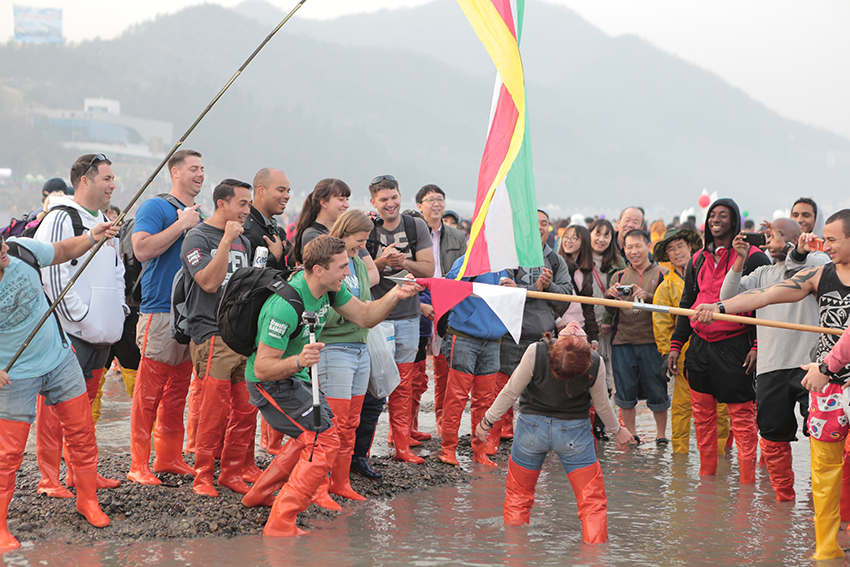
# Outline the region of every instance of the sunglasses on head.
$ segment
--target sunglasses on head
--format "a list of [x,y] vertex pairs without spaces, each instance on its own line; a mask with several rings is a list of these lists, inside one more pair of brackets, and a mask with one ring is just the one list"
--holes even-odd
[[396,182],[397,180],[391,175],[381,175],[371,179],[370,186],[378,184],[384,181]]
[[100,153],[95,155],[90,162],[83,174],[84,175],[97,163],[102,162],[109,161],[105,154]]

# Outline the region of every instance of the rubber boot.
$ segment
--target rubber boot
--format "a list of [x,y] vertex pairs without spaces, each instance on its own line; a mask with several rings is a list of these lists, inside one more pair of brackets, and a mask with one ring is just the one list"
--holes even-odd
[[760,443],[762,454],[765,458],[771,485],[776,493],[777,501],[795,501],[794,476],[792,465],[792,455],[790,442],[776,442],[761,438]]
[[433,356],[434,384],[434,405],[437,433],[438,436],[442,436],[442,427],[444,404],[449,368],[447,360],[443,354],[438,354]]
[[73,494],[62,485],[59,479],[62,454],[62,443],[61,436],[62,430],[58,415],[53,407],[45,405],[45,398],[38,394],[37,401],[36,434],[36,455],[41,478],[37,488],[37,492],[56,498],[72,498]]
[[[76,487],[75,472],[73,465],[68,456],[67,447],[66,443],[65,450],[66,474],[65,483],[68,488]],[[100,474],[96,474],[96,486],[98,490],[103,489],[111,489],[119,487],[121,482],[117,479],[112,479],[104,477]]]
[[297,463],[304,448],[303,444],[295,439],[291,439],[282,449],[280,453],[275,457],[254,485],[242,499],[242,504],[247,507],[272,506],[274,502],[274,493],[278,491],[289,478],[292,471]]
[[91,402],[85,394],[55,405],[65,435],[66,453],[69,468],[73,468],[77,491],[76,506],[77,511],[86,518],[91,525],[101,528],[109,525],[110,521],[107,515],[101,510],[97,498],[97,469],[98,453],[91,413]]
[[755,401],[739,403],[726,403],[729,411],[731,426],[737,443],[740,479],[740,484],[755,484],[755,479],[758,439],[758,430],[756,420],[756,408]]
[[308,508],[312,495],[316,492],[319,485],[327,476],[331,460],[335,458],[340,444],[334,427],[319,434],[317,444],[317,434],[313,432],[305,432],[297,439],[305,446],[288,482],[282,488],[275,501],[264,529],[264,536],[279,537],[305,534],[295,525],[297,514]]
[[410,451],[410,424],[412,389],[412,385],[414,370],[414,362],[397,364],[400,374],[401,380],[399,385],[389,397],[388,406],[390,426],[392,430],[395,451],[394,460],[418,464],[424,463],[424,459],[416,455]]
[[[214,497],[218,497],[218,491],[214,488],[213,483],[215,454],[221,444],[222,430],[226,425],[230,412],[231,382],[227,380],[220,380],[206,375],[204,382],[196,439],[196,445],[195,478],[193,484],[193,490],[196,494]],[[241,459],[244,463],[244,453]]]
[[259,479],[263,472],[263,470],[256,465],[255,446],[254,438],[249,445],[248,450],[246,453],[246,458],[243,467],[243,471],[242,475],[245,482],[253,484]]
[[[501,424],[497,422],[488,433],[486,443],[486,455],[497,455],[501,439]],[[501,422],[500,418],[499,422]]]
[[[441,452],[439,459],[445,463],[453,465],[458,465],[456,454],[458,439],[458,432],[463,411],[466,405],[469,392],[471,390],[474,379],[473,375],[460,372],[450,368],[448,375],[443,407],[443,416]],[[477,425],[476,421],[473,426]]]
[[691,388],[690,394],[697,444],[700,456],[700,463],[699,476],[717,475],[718,454],[716,401],[713,396],[697,392]]
[[268,428],[269,436],[267,452],[271,454],[277,455],[283,450],[282,446],[285,435],[282,433],[277,431],[269,425]]
[[14,493],[16,481],[16,474],[21,465],[23,458],[30,426],[27,422],[7,420],[0,420],[0,553],[20,548],[18,540],[9,532],[7,522],[8,509]]
[[202,399],[203,380],[199,379],[193,375],[188,398],[188,412],[186,424],[186,453],[194,453],[195,449],[196,436],[200,406]]
[[[681,375],[674,377],[674,385],[671,409],[671,444],[674,453],[685,454],[689,454],[689,447],[692,411],[690,395],[690,391],[687,380]],[[723,441],[725,444],[725,437]]]
[[[409,439],[409,447],[414,447],[421,446],[421,442],[411,437]],[[387,437],[387,445],[394,445],[392,430],[393,429],[389,429]]]
[[843,440],[839,442],[823,442],[810,437],[811,450],[812,496],[815,511],[814,520],[816,536],[816,551],[811,559],[820,560],[844,557],[844,553],[837,540],[841,520],[840,513],[841,484],[843,464],[842,456]]
[[103,386],[106,380],[106,374],[105,369],[100,369],[100,377],[98,381],[98,385],[93,401],[92,399],[91,408],[93,421],[96,427],[99,420],[102,414],[102,408]]
[[92,410],[91,406],[97,397],[98,392],[100,387],[104,369],[92,369],[92,378],[85,378],[86,392],[90,407],[89,409],[90,413]]
[[359,494],[351,487],[349,475],[353,451],[354,436],[356,428],[359,423],[359,415],[363,400],[363,395],[350,399],[326,398],[334,415],[333,422],[340,441],[340,447],[330,473],[330,484],[328,489],[329,493],[353,500],[362,501],[367,499]]
[[137,378],[137,370],[122,367],[121,373],[122,375],[122,380],[125,386],[125,390],[130,398],[134,397],[133,396],[135,385]]
[[[218,480],[218,485],[225,486],[238,493],[246,494],[249,488],[245,483],[244,472],[250,450],[252,457],[252,465],[256,468],[251,449],[255,440],[257,408],[249,403],[250,398],[245,381],[230,384],[228,402],[229,414],[221,459],[221,473]],[[255,480],[262,473],[257,469],[258,473],[254,476]]]
[[486,453],[486,443],[480,440],[474,433],[476,425],[480,422],[489,408],[492,404],[495,398],[494,394],[495,374],[490,375],[475,376],[472,383],[471,402],[472,434],[471,446],[473,453],[473,461],[480,464],[491,467],[497,467],[496,463],[489,459]]
[[261,434],[260,445],[262,450],[268,452],[269,442],[269,427],[266,421],[261,417],[260,420],[260,430]]
[[843,460],[842,487],[840,507],[841,521],[846,522],[850,521],[850,435],[845,441],[843,452]]
[[154,476],[150,468],[151,437],[157,412],[163,392],[171,370],[170,365],[142,357],[137,374],[137,380],[132,401],[130,420],[131,446],[131,468],[126,477],[131,481],[147,485],[159,485],[160,481]]
[[[507,413],[494,423],[488,434],[486,444],[486,455],[494,455],[498,452],[498,448],[502,437],[502,431],[506,424],[508,419],[512,420],[512,411],[509,419]],[[507,382],[510,376],[498,371],[495,378],[493,387],[496,396],[500,392]]]
[[578,510],[578,515],[582,525],[582,536],[585,543],[590,544],[600,544],[608,541],[607,511],[607,500],[601,468],[598,461],[592,465],[579,469],[568,474],[569,479],[577,500]]
[[503,515],[505,524],[517,526],[529,523],[531,510],[533,506],[535,490],[540,471],[536,471],[524,468],[509,459],[508,472],[506,483],[506,491]]
[[156,424],[153,431],[156,456],[153,465],[153,472],[168,472],[180,475],[194,475],[194,469],[184,461],[182,452],[184,431],[183,418],[192,370],[192,361],[187,361],[173,367],[168,366],[169,372],[158,407]]
[[414,380],[413,378],[411,408],[411,424],[410,435],[411,441],[415,440],[420,442],[431,439],[431,435],[418,430],[418,417],[420,406],[421,396],[428,390],[427,361],[425,359],[414,363],[413,370]]

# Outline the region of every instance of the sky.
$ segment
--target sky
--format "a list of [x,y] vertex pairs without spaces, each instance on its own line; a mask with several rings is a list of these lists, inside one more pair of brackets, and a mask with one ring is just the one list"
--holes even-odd
[[[783,116],[850,137],[850,75],[847,71],[847,56],[850,52],[850,2],[845,0],[599,0],[545,0],[551,3],[567,6],[610,35],[634,34],[641,37],[661,49],[715,73]],[[196,0],[147,0],[140,2],[105,0],[16,0],[17,4],[63,9],[64,35],[70,41],[113,38],[132,25],[200,2]],[[296,17],[327,19],[349,14],[426,4],[429,0],[307,0]],[[0,43],[12,38],[12,0],[0,0]],[[285,12],[295,6],[297,0],[267,0]],[[215,3],[230,7],[242,0],[211,0]]]

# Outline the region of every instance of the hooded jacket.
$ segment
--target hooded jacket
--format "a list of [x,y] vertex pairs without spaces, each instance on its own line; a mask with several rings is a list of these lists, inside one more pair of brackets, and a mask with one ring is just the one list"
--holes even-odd
[[[125,317],[128,310],[125,301],[124,266],[119,254],[118,237],[106,242],[64,297],[57,308],[63,328],[68,335],[95,345],[115,344],[122,337]],[[95,217],[69,197],[64,197],[55,200],[51,205],[51,210],[40,223],[34,239],[48,243],[57,242],[74,236],[71,218],[67,212],[52,210],[57,206],[62,205],[72,207],[79,211],[83,226],[88,229],[107,220],[100,210]],[[92,253],[88,251],[83,256],[65,263],[42,268],[44,288],[51,300],[56,298]]]
[[[679,307],[689,309],[703,303],[714,303],[720,300],[720,291],[725,277],[738,257],[732,246],[716,250],[711,230],[707,230],[704,239],[704,248],[692,257],[686,268],[685,284]],[[747,331],[747,325],[722,321],[716,321],[709,325],[691,321],[688,317],[678,317],[669,350],[681,352],[682,347],[688,340],[692,331],[708,342],[716,342],[736,336]],[[706,220],[716,207],[721,205],[730,208],[732,215],[732,238],[741,231],[741,217],[739,208],[732,199],[717,199],[707,210]],[[770,264],[768,257],[755,246],[751,246],[748,258],[745,262],[743,275],[747,275],[760,266]],[[698,261],[702,264],[695,274],[695,265]],[[714,252],[718,253],[716,265]]]

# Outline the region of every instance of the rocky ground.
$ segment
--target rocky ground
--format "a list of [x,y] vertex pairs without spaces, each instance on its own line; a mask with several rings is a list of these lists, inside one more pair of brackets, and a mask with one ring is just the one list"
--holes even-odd
[[[73,499],[48,498],[35,492],[40,476],[33,451],[28,452],[18,476],[16,492],[9,511],[9,529],[20,541],[41,542],[48,541],[72,544],[89,544],[94,542],[207,537],[229,537],[262,533],[270,508],[245,508],[240,501],[242,496],[225,488],[220,488],[220,495],[217,499],[199,496],[192,493],[192,477],[167,474],[158,475],[163,482],[161,486],[145,486],[125,481],[118,488],[99,491],[99,500],[103,509],[112,519],[111,525],[103,529],[92,528],[75,510]],[[396,462],[387,456],[372,457],[372,465],[384,474],[383,481],[371,482],[352,474],[352,486],[356,491],[370,499],[388,499],[399,493],[420,491],[435,486],[469,482],[478,466],[471,463],[470,436],[461,437],[458,452],[462,467],[447,466],[436,458],[439,453],[439,438],[426,441],[413,451],[427,457],[424,466]],[[109,478],[124,479],[130,464],[129,453],[101,451],[99,473]],[[298,517],[299,527],[311,530],[310,520],[317,518],[333,519],[340,513],[328,511],[312,505]],[[494,460],[505,463],[510,450],[510,441],[505,441]],[[273,456],[259,453],[257,457],[258,465],[264,469]],[[333,496],[344,508],[362,504]],[[193,465],[193,455],[187,453],[186,462]]]

